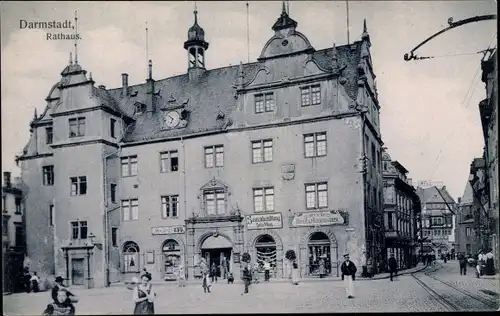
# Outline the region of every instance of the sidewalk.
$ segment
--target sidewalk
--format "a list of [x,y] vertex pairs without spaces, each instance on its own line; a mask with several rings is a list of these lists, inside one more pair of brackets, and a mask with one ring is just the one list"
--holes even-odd
[[[317,282],[329,282],[342,281],[341,277],[328,277],[324,278],[312,277],[305,277],[300,279],[300,282],[304,283]],[[371,278],[366,278],[359,276],[356,277],[356,281],[365,281],[387,279],[391,278],[389,273],[381,273],[376,275]],[[424,264],[420,263],[415,267],[399,271],[398,270],[398,275],[403,275],[418,272],[423,270],[427,267]],[[177,281],[154,281],[150,282],[155,285],[166,286],[177,286]],[[291,279],[282,278],[280,279],[271,279],[269,283],[290,283]],[[187,284],[201,284],[201,279],[190,279],[185,282]],[[121,286],[124,287],[128,284],[120,282],[121,283],[117,283],[111,284],[111,287]],[[219,279],[217,283],[221,283],[223,284],[227,283],[227,280],[223,279]],[[242,284],[244,281],[235,279],[234,282],[236,284]],[[260,283],[264,283],[262,280]]]

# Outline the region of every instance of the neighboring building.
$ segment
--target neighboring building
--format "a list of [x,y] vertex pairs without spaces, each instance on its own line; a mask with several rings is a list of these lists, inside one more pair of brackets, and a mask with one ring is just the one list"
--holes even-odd
[[485,168],[486,175],[485,182],[488,218],[488,225],[486,234],[488,235],[488,248],[493,248],[494,257],[499,259],[500,251],[500,244],[498,239],[499,233],[499,192],[500,186],[499,182],[498,151],[498,78],[497,50],[494,49],[489,56],[484,58],[481,64],[482,72],[482,80],[486,86],[486,98],[479,103],[479,108],[485,142],[484,152]]
[[25,255],[25,229],[23,192],[19,182],[12,182],[11,172],[4,172],[4,182],[2,188],[2,236],[3,268],[3,292],[16,292],[22,288],[21,280],[22,272]]
[[384,193],[384,218],[386,255],[384,259],[388,259],[392,253],[397,260],[400,269],[409,268],[417,264],[417,250],[419,247],[418,242],[420,234],[421,210],[420,199],[411,183],[411,179],[407,177],[408,170],[397,161],[393,161],[388,153],[384,150],[382,156]]
[[417,194],[419,195],[422,207],[423,243],[423,247],[422,251],[424,254],[429,253],[433,254],[438,258],[443,254],[448,254],[453,255],[456,251],[456,231],[455,202],[448,192],[445,186],[439,188],[434,186],[426,188],[417,188]]
[[305,36],[296,30],[297,24],[284,9],[272,28],[275,33],[264,46],[257,62],[205,70],[208,45],[195,13],[195,21],[183,46],[187,51],[188,73],[160,80],[153,80],[151,60],[147,82],[129,87],[127,74],[122,75],[122,87],[117,89],[96,88],[93,81],[75,60],[63,70],[61,79],[50,91],[44,113],[33,120],[30,140],[20,158],[23,178],[30,189],[26,202],[28,213],[28,253],[37,270],[66,277],[70,284],[100,287],[136,276],[145,266],[155,279],[171,278],[178,264],[184,264],[187,278],[199,277],[198,259],[204,257],[217,264],[227,261],[236,276],[240,273],[241,254],[249,252],[254,260],[271,259],[275,277],[287,277],[289,264],[283,257],[288,248],[296,250],[302,276],[317,275],[319,258],[325,258],[327,274],[338,277],[343,253],[350,253],[353,260],[358,263],[364,251],[374,256],[384,250],[383,203],[379,106],[370,51],[370,38],[365,24],[361,40],[348,45],[315,50]]
[[457,208],[457,221],[458,225],[457,234],[458,252],[462,252],[468,255],[476,255],[480,249],[480,240],[478,240],[476,232],[477,226],[477,215],[482,211],[478,210],[478,205],[474,205],[475,200],[471,183],[468,180],[462,197],[458,199]]

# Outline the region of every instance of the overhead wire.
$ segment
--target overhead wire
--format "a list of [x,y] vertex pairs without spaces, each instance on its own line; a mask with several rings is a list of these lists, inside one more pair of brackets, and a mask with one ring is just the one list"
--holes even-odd
[[[481,64],[479,64],[476,70],[476,72],[463,99],[460,108],[463,109],[467,108],[467,107],[470,102],[479,82],[475,80],[478,78],[478,75],[481,68]],[[451,135],[447,138],[448,140],[444,147],[442,146],[435,161],[435,164],[431,172],[429,179],[432,179],[441,161],[442,155],[446,145],[448,145],[451,143],[449,140],[453,139],[456,133],[457,129],[453,129]],[[485,51],[488,51],[496,38],[497,34],[496,31],[492,38],[488,47]],[[471,91],[472,88],[472,93]]]

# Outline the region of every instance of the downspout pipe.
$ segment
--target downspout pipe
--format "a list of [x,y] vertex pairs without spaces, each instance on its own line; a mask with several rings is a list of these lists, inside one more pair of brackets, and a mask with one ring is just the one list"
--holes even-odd
[[[105,287],[109,287],[110,285],[109,257],[109,244],[108,240],[109,230],[109,220],[108,216],[109,212],[116,209],[108,210],[109,204],[108,206],[107,183],[107,159],[113,156],[121,154],[122,148],[122,144],[126,129],[123,129],[122,137],[118,143],[118,148],[116,151],[104,156],[103,159],[103,187],[104,209],[104,240],[105,264]],[[123,123],[123,114],[121,117]]]

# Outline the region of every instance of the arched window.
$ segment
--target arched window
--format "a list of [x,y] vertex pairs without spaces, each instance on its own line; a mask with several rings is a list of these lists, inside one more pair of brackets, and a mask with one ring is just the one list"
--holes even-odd
[[139,247],[135,242],[129,241],[124,244],[123,249],[124,272],[139,272],[140,270],[139,263],[139,259],[140,251]]
[[261,235],[257,240],[255,244],[256,252],[256,260],[259,265],[259,268],[262,269],[265,261],[269,262],[271,266],[271,269],[275,270],[277,263],[277,253],[276,242],[272,236],[265,234],[267,235]]
[[310,275],[319,275],[321,270],[323,270],[320,266],[323,265],[324,269],[323,273],[327,275],[331,274],[331,254],[330,239],[325,233],[321,232],[316,232],[312,234],[308,242],[309,254],[309,263],[308,267]]

